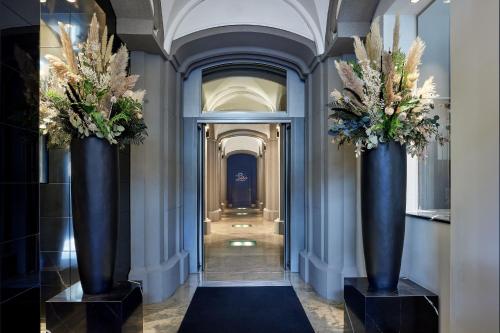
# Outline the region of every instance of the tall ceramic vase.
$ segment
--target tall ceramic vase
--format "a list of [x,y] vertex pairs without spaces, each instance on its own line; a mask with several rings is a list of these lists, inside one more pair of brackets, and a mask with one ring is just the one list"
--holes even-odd
[[400,272],[404,239],[405,225],[406,191],[406,148],[397,142],[386,143],[379,144],[377,148],[369,150],[363,153],[361,163],[361,205],[363,242],[366,268],[370,289],[374,291],[396,291]]
[[112,288],[116,253],[118,217],[118,151],[116,145],[110,145],[107,140],[91,137],[81,139],[73,139],[71,145],[71,183],[73,222],[74,234],[80,280],[85,294],[98,294],[105,293]]

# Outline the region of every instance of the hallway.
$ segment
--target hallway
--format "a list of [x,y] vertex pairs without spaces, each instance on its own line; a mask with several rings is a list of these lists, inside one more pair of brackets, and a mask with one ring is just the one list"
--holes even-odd
[[283,235],[275,234],[274,230],[275,226],[273,222],[265,221],[262,212],[257,209],[239,208],[241,209],[228,209],[223,213],[220,221],[211,224],[211,234],[205,236],[205,266],[204,279],[211,281],[222,281],[227,280],[238,281],[249,280],[278,281],[284,279],[283,258]]

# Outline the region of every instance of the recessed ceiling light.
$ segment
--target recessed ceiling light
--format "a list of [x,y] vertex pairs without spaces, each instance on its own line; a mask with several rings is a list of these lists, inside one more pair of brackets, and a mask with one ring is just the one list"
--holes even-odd
[[232,227],[239,228],[245,228],[252,227],[252,225],[250,224],[233,224]]
[[40,0],[40,3],[46,3],[46,0]]
[[238,212],[238,213],[235,214],[239,216],[248,215],[248,213],[246,213]]
[[419,2],[421,0],[410,0],[411,3],[415,3],[414,4]]
[[75,0],[65,0],[70,3],[74,3],[77,1]]

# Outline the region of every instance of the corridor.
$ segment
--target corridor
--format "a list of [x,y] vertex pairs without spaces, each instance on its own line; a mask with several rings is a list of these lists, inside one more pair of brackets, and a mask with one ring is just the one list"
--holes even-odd
[[228,209],[223,213],[220,221],[211,224],[211,234],[205,236],[205,269],[204,276],[205,280],[220,281],[229,280],[233,281],[254,280],[268,281],[284,279],[283,258],[283,235],[274,234],[275,223],[263,220],[263,214],[259,209],[245,208],[238,209]]

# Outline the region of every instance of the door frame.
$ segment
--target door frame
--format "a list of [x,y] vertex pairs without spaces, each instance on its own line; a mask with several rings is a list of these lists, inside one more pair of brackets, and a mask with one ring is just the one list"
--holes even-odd
[[198,124],[287,124],[291,124],[290,143],[290,195],[288,237],[290,263],[289,268],[291,272],[298,272],[300,264],[299,253],[305,249],[306,230],[305,223],[306,197],[305,192],[306,184],[305,159],[306,121],[305,117],[306,103],[305,97],[306,89],[310,89],[295,70],[286,67],[287,73],[287,111],[281,112],[202,112],[202,69],[221,63],[217,63],[201,66],[189,72],[189,76],[184,78],[182,85],[182,198],[182,221],[179,231],[181,235],[181,246],[189,255],[188,267],[181,268],[187,273],[195,273],[200,271],[199,263],[202,259],[198,252],[199,237],[198,196],[198,146]]
[[283,216],[284,229],[283,242],[283,267],[285,271],[290,271],[291,266],[290,259],[290,205],[291,196],[290,187],[290,160],[291,144],[289,132],[292,126],[290,120],[279,121],[273,120],[262,121],[235,119],[232,121],[226,118],[224,122],[216,120],[199,119],[197,122],[198,133],[197,156],[197,172],[198,176],[197,197],[197,238],[197,254],[198,252],[197,265],[198,271],[205,271],[205,244],[204,240],[205,232],[205,219],[204,215],[205,197],[205,142],[204,129],[206,124],[240,124],[244,125],[257,124],[270,124],[280,125],[280,133],[289,133],[284,136],[285,140],[280,140],[280,197],[280,216]]

